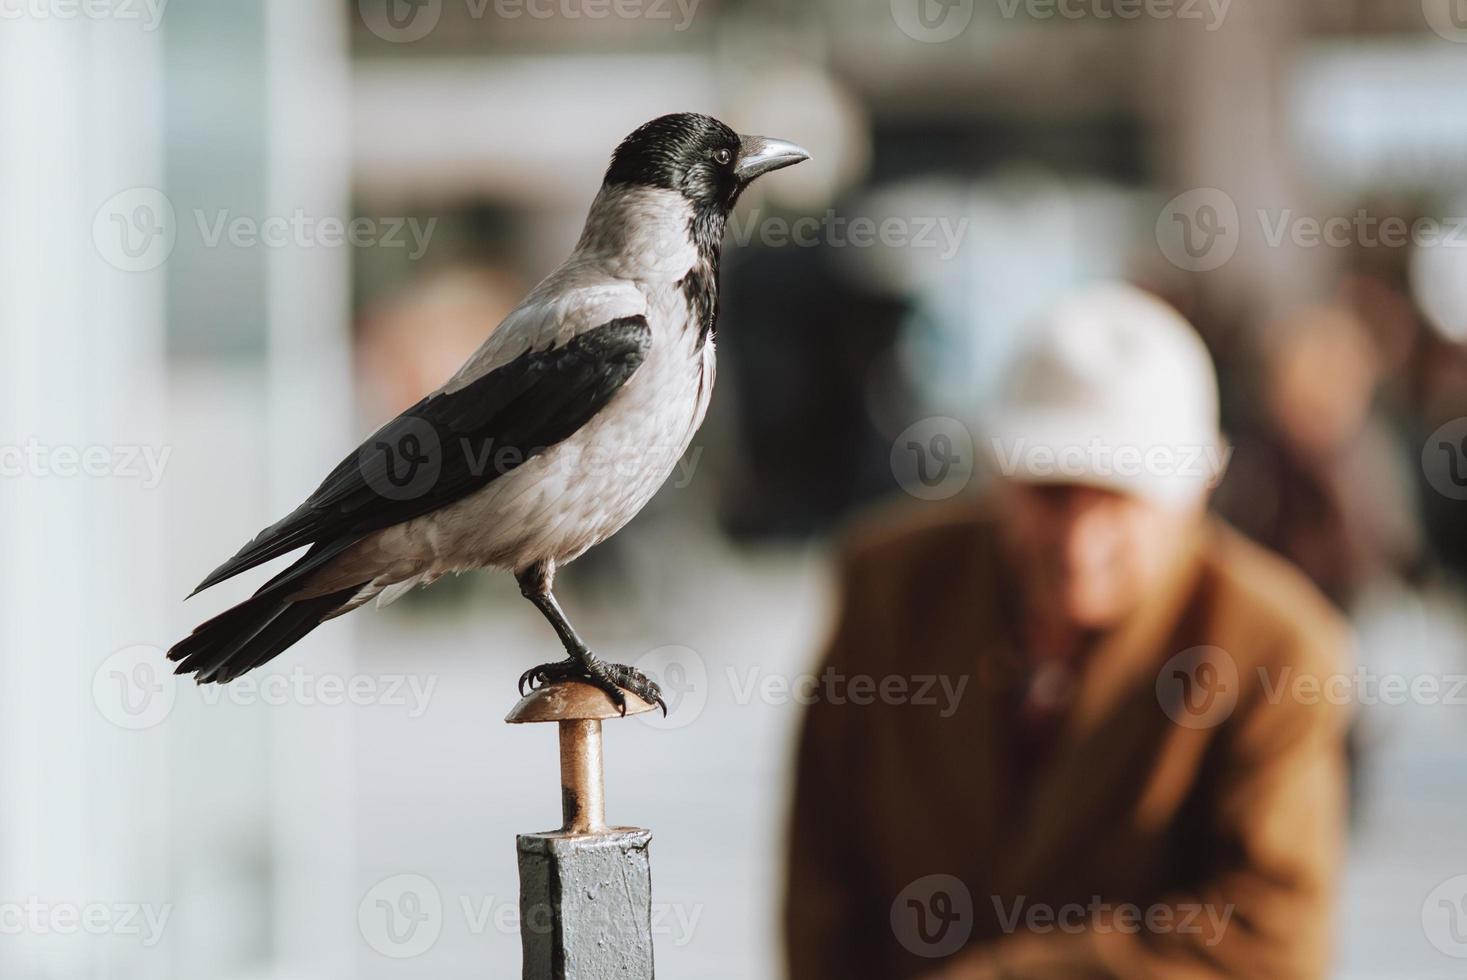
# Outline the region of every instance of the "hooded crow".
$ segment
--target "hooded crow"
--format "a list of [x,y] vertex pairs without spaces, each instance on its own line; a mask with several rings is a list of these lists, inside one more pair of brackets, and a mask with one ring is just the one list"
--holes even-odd
[[542,612],[566,650],[567,659],[531,668],[520,677],[520,690],[567,678],[601,687],[625,713],[624,689],[666,709],[657,685],[635,669],[599,660],[573,628],[552,592],[556,570],[618,531],[642,509],[671,472],[705,415],[713,383],[720,249],[727,219],[742,191],[758,176],[809,158],[804,149],[782,140],[740,135],[710,116],[686,113],[664,116],[639,127],[617,147],[572,256],[528,295],[448,382],[381,428],[335,468],[303,504],[259,534],[200,584],[195,593],[301,547],[308,550],[247,600],[199,626],[167,654],[200,683],[226,683],[274,658],[323,622],[376,599],[380,605],[448,573],[490,567],[512,571],[524,596]]

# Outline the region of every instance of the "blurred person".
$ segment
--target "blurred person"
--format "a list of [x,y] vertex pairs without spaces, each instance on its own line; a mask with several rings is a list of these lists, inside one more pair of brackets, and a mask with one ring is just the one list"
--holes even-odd
[[1350,311],[1336,305],[1307,308],[1269,327],[1261,368],[1260,418],[1251,420],[1238,440],[1227,479],[1218,490],[1218,510],[1243,532],[1293,562],[1340,608],[1348,612],[1371,583],[1408,575],[1421,555],[1420,535],[1408,481],[1391,430],[1376,415],[1373,402],[1384,371],[1381,352],[1364,323]]
[[988,432],[1001,474],[985,497],[859,533],[840,564],[841,613],[815,686],[799,743],[785,906],[786,952],[790,977],[950,980],[990,977],[1318,977],[1329,967],[1333,899],[1345,834],[1343,738],[1348,712],[1334,699],[1296,693],[1348,674],[1347,628],[1302,574],[1205,514],[1208,494],[1223,465],[1215,375],[1204,345],[1181,316],[1156,298],[1127,286],[1106,285],[1073,296],[1046,315],[1012,371]]

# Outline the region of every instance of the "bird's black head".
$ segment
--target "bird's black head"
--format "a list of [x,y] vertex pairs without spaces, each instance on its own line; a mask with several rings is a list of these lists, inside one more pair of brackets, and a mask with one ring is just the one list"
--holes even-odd
[[726,213],[732,209],[743,189],[759,175],[808,159],[808,153],[792,143],[764,137],[741,136],[716,118],[694,113],[679,113],[660,117],[639,127],[617,147],[605,177],[606,184],[638,185],[675,191],[687,198],[697,209]]

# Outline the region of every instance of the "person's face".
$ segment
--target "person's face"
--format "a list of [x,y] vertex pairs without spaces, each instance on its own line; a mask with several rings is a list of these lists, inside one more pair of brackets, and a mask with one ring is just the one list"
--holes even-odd
[[1020,577],[1026,604],[1034,614],[1052,615],[1079,629],[1103,629],[1113,626],[1162,583],[1174,554],[1202,513],[1202,503],[1174,508],[1108,490],[1068,484],[1044,485],[1005,481],[1003,485],[1003,537]]

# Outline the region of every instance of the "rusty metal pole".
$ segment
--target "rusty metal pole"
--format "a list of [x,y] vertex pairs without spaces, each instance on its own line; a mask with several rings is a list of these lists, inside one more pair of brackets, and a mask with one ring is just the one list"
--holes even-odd
[[591,834],[605,831],[604,770],[602,756],[602,725],[600,719],[561,720],[559,727],[563,825],[562,832],[570,834]]
[[[534,691],[518,703],[505,720],[511,724],[558,722],[563,825],[558,830],[517,836],[524,980],[648,980],[654,977],[650,906],[649,830],[606,826],[601,722],[622,717],[609,698],[597,688],[578,682],[559,682]],[[628,693],[627,717],[656,708]]]

